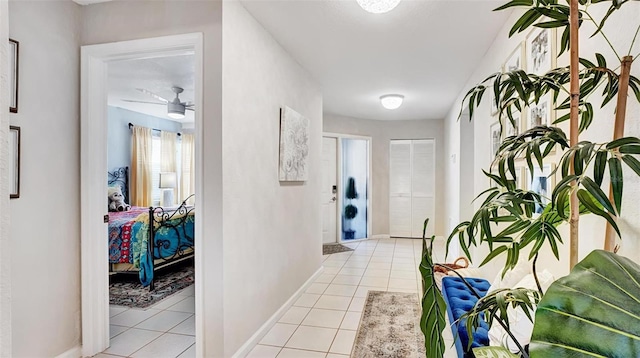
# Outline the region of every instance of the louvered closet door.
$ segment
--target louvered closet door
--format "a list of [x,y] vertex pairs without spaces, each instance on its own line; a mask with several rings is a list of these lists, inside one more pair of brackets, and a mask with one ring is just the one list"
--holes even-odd
[[412,195],[411,200],[412,210],[412,237],[422,237],[423,225],[426,218],[430,219],[426,234],[428,238],[433,235],[435,222],[434,218],[435,212],[434,192],[435,188],[434,178],[435,170],[434,155],[435,148],[433,140],[414,140],[412,144],[412,174],[411,178],[412,186]]
[[422,231],[424,220],[429,217],[430,223],[427,229],[427,236],[432,235],[435,221],[435,140],[391,140],[390,145],[390,235],[394,237],[411,237],[418,238],[422,237]]
[[411,171],[411,140],[392,140],[390,143],[390,200],[389,204],[390,220],[390,235],[396,237],[410,237],[412,233],[412,217],[411,213],[412,209],[411,200],[411,182],[412,178]]

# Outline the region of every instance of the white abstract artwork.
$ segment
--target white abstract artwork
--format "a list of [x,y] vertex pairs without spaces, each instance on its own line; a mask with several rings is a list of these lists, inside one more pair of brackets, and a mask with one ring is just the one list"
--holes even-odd
[[546,96],[541,98],[538,103],[531,104],[529,111],[529,124],[528,128],[532,128],[538,126],[547,126],[551,125],[552,121],[551,99],[550,96]]
[[309,132],[309,120],[305,117],[290,108],[285,106],[281,111],[280,153],[279,168],[279,181],[306,181],[308,177]]

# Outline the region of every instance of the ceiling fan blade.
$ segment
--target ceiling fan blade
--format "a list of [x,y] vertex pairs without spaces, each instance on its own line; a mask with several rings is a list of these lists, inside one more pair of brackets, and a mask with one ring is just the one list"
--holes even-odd
[[195,111],[195,108],[189,107],[185,107],[186,110]]
[[191,102],[183,102],[182,104],[186,107],[194,107],[195,105],[195,103]]
[[137,88],[135,89],[150,96],[160,101],[165,103],[165,104],[169,102],[170,101],[152,92],[145,89],[139,88]]
[[152,104],[157,105],[161,105],[165,106],[167,104],[163,103],[151,102],[146,101],[142,101],[132,100],[122,99],[122,101],[127,102],[137,103]]

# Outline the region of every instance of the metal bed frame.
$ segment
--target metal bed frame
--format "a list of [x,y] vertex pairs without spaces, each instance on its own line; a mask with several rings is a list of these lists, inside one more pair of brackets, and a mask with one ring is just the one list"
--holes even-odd
[[[148,254],[151,258],[151,262],[153,273],[157,270],[186,260],[194,257],[193,244],[188,244],[188,239],[194,243],[194,238],[188,235],[185,226],[186,221],[191,213],[195,210],[194,206],[187,205],[187,202],[196,195],[191,193],[177,208],[149,207],[149,227]],[[108,185],[116,184],[121,186],[123,195],[128,202],[129,196],[129,167],[122,167],[108,173]],[[175,233],[178,240],[178,244],[175,253],[165,257],[161,255],[161,250],[157,250],[160,256],[155,255],[155,249],[168,248],[171,246],[171,241],[164,239],[156,239],[155,233],[162,228],[167,228]],[[112,271],[110,267],[110,274],[138,274],[138,271]],[[155,289],[155,274],[149,286],[151,292]],[[155,260],[160,260],[160,262],[156,264]],[[190,252],[185,252],[190,249]]]

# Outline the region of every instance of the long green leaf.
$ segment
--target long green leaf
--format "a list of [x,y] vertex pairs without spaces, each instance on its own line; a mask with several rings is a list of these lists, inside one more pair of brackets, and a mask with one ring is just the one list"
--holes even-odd
[[529,349],[531,358],[546,357],[637,357],[640,344],[640,266],[627,258],[608,252],[596,250],[575,266],[569,275],[558,280],[552,284],[539,303],[536,311],[534,328]]
[[622,155],[622,160],[639,176],[640,176],[640,163],[637,159],[630,155],[624,155],[623,157]]
[[[445,344],[442,333],[446,327],[445,313],[446,311],[446,304],[439,289],[437,288],[435,280],[431,250],[427,249],[427,242],[423,234],[423,241],[422,260],[419,267],[423,283],[422,314],[420,324],[421,330],[425,336],[425,342],[426,354],[428,357],[443,358],[445,351]],[[426,228],[427,223],[426,221],[423,228]]]
[[605,194],[599,186],[588,177],[583,177],[581,182],[587,191],[609,212],[615,215],[616,212],[611,204],[611,203]]
[[597,215],[602,217],[610,223],[619,236],[621,236],[619,229],[616,222],[608,213],[603,210],[593,201],[593,197],[590,193],[583,189],[579,189],[577,193],[578,200],[586,207],[586,209]]
[[611,180],[614,201],[618,215],[620,214],[622,202],[623,183],[623,179],[622,168],[620,160],[615,157],[611,157],[609,161],[610,176]]
[[606,166],[608,151],[598,151],[595,158],[594,167],[594,180],[599,187],[602,183]]

